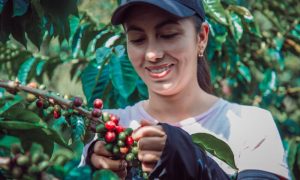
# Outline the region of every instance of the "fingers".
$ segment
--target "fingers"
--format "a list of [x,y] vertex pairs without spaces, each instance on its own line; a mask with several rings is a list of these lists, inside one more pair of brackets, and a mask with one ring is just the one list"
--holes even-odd
[[154,168],[156,164],[157,163],[142,163],[142,169],[143,171],[148,173],[152,171]]
[[94,153],[91,157],[91,162],[94,167],[98,169],[109,169],[113,171],[122,171],[127,168],[127,162],[124,160],[113,160],[107,157],[102,156]]
[[138,140],[142,137],[151,137],[156,136],[161,137],[165,136],[165,133],[162,127],[160,126],[145,126],[143,127],[142,127],[136,130],[132,135],[132,136],[134,140]]
[[138,149],[141,150],[146,150],[159,151],[163,151],[163,150],[165,146],[167,136],[165,135],[166,136],[158,137],[145,137],[141,138],[138,142]]
[[160,151],[140,151],[138,154],[138,159],[143,163],[155,163],[159,160],[161,155],[162,155],[162,152]]
[[109,151],[106,150],[105,145],[106,143],[103,141],[97,141],[94,146],[94,153],[98,155],[109,157],[113,156],[112,155]]
[[145,120],[141,120],[140,123],[140,124],[142,127],[144,126],[157,125],[155,123]]

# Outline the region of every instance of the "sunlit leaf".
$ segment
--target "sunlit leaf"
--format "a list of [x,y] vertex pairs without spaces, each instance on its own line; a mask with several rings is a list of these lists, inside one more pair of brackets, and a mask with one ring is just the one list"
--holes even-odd
[[32,67],[35,62],[36,59],[33,57],[31,57],[25,61],[21,66],[18,72],[18,79],[22,84],[26,84],[27,83],[27,79],[30,71],[31,71]]
[[220,1],[221,0],[203,0],[203,3],[206,13],[212,17],[218,22],[224,25],[227,25],[228,23],[227,16],[225,10],[222,5]]
[[247,81],[249,83],[251,82],[252,76],[250,70],[247,66],[242,63],[238,66],[238,70],[241,74]]
[[217,138],[210,134],[204,133],[195,133],[197,134],[192,134],[192,138],[194,143],[200,147],[198,148],[202,148],[226,163],[231,167],[237,170],[238,169],[236,166],[233,153],[228,144],[227,144],[223,141]]
[[234,38],[237,43],[241,38],[243,34],[243,31],[242,22],[239,16],[233,13],[230,14],[231,18],[231,21],[229,21],[233,24],[230,24],[230,28],[232,32]]

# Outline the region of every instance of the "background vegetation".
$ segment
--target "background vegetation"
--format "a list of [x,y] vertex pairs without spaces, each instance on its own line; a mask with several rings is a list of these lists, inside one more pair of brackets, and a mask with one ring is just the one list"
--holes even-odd
[[[109,17],[118,2],[113,0],[94,0],[84,1],[68,0],[62,1],[54,0],[0,0],[0,80],[17,78],[23,84],[33,81],[46,85],[48,89],[65,94],[70,94],[84,97],[89,107],[95,98],[103,98],[106,108],[117,108],[131,105],[140,100],[148,97],[147,90],[143,82],[137,76],[128,60],[125,47],[124,35],[120,27],[112,27],[109,23]],[[207,12],[207,20],[211,28],[210,39],[206,54],[210,65],[213,85],[215,94],[231,101],[244,104],[259,106],[271,111],[281,134],[288,157],[288,162],[293,178],[300,177],[300,97],[300,25],[299,21],[300,13],[300,4],[297,0],[275,1],[213,0],[204,0],[205,8]],[[22,97],[11,96],[4,89],[0,89],[0,121],[8,121],[15,118],[4,114],[11,114],[10,110],[23,103]],[[87,135],[84,131],[72,131],[63,117],[58,120],[48,120],[49,127],[55,130],[62,138],[67,146],[72,145],[73,134]],[[54,152],[49,154],[53,161],[57,155],[64,154],[65,162],[58,165],[64,166],[71,158],[77,157],[83,144],[77,145],[75,152],[62,147],[51,135]],[[7,137],[18,137],[22,134],[11,136],[10,130],[0,124],[1,130],[0,149],[3,154],[7,153],[8,144],[17,142],[19,138],[6,140]],[[64,169],[64,174],[71,174],[68,170]],[[23,108],[30,106],[26,103]]]

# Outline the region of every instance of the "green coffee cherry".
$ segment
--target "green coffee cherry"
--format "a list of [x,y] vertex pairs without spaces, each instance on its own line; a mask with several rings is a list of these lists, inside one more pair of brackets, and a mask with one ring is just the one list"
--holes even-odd
[[47,161],[42,161],[42,162],[38,164],[38,167],[39,171],[44,171],[48,168],[49,164],[49,162]]
[[39,153],[34,153],[32,156],[32,163],[36,164],[40,163],[43,159],[43,155]]
[[114,146],[113,149],[113,154],[117,155],[118,154],[120,153],[120,150],[118,146]]
[[125,132],[128,137],[129,134],[130,136],[133,131],[133,129],[132,128],[129,128],[125,129],[124,133]]
[[125,145],[125,144],[123,140],[119,140],[118,139],[117,144],[119,147],[124,147]]
[[120,134],[119,132],[118,139],[124,141],[125,140],[127,135],[126,136],[126,132],[121,132]]
[[105,145],[105,149],[110,152],[113,150],[113,145],[110,143],[106,144]]
[[132,153],[128,153],[125,158],[127,162],[128,160],[129,162],[133,160],[134,158],[134,154]]
[[29,157],[24,155],[20,155],[17,159],[17,161],[16,161],[19,166],[25,166],[29,165],[30,161]]
[[12,176],[17,179],[21,177],[22,177],[23,173],[23,171],[21,167],[17,167],[17,166],[13,168],[12,171]]
[[96,132],[99,133],[105,133],[106,131],[105,125],[103,124],[98,124],[96,127]]
[[132,147],[131,152],[135,155],[139,154],[138,153],[138,147]]
[[108,122],[110,119],[109,114],[107,112],[103,112],[102,115],[102,119],[104,122]]
[[40,172],[38,166],[34,164],[28,168],[28,173],[30,174],[34,174],[32,175],[39,173]]

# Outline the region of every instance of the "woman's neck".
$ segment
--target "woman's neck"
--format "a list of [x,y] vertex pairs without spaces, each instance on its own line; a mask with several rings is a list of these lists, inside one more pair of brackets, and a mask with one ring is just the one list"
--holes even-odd
[[195,88],[187,88],[187,90],[171,96],[162,96],[158,94],[150,94],[150,99],[144,103],[144,109],[153,117],[161,122],[170,123],[175,123],[190,117],[194,117],[207,111],[218,99],[217,97],[207,93],[199,87]]

